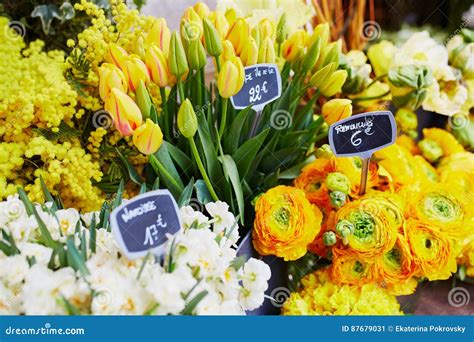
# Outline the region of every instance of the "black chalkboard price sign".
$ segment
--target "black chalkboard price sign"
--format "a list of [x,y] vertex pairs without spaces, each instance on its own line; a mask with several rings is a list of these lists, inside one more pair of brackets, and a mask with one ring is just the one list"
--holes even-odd
[[181,226],[178,207],[174,199],[168,190],[156,190],[138,196],[116,208],[111,214],[110,219],[113,234],[117,241],[121,249],[127,257],[131,259],[141,257],[150,252],[159,255],[162,253],[163,246],[167,239],[166,234],[175,234],[180,230]]
[[245,75],[244,84],[241,90],[231,98],[231,103],[235,109],[243,109],[251,105],[256,112],[262,111],[265,105],[275,100],[281,96],[282,88],[281,76],[278,68],[276,64],[258,64],[245,67]]
[[333,152],[336,156],[341,157],[357,156],[361,157],[363,161],[360,194],[365,193],[368,168],[370,158],[375,151],[391,145],[395,142],[397,133],[397,127],[393,114],[389,111],[376,111],[355,115],[337,122],[330,126],[329,133],[329,142]]

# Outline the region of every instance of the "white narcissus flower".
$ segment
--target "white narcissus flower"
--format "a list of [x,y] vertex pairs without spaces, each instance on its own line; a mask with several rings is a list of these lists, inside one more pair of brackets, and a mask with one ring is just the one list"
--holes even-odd
[[153,313],[158,315],[179,314],[185,307],[185,302],[182,296],[181,289],[178,282],[179,278],[172,273],[163,273],[155,272],[151,277],[150,281],[147,287],[147,291],[151,294],[158,305],[157,309]]
[[17,254],[9,257],[0,259],[0,282],[4,282],[2,283],[9,288],[13,289],[21,285],[27,275],[29,270],[29,266],[27,261],[25,257]]
[[271,273],[270,269],[268,265],[262,261],[258,260],[254,258],[250,258],[245,264],[243,268],[243,274],[242,278],[244,288],[250,290],[259,290],[263,292],[268,288],[268,281],[271,277]]
[[205,225],[208,221],[208,218],[200,212],[199,211],[195,211],[191,206],[185,206],[180,208],[180,215],[182,223],[185,229],[187,229],[194,225],[201,226]]
[[8,230],[15,242],[20,243],[35,240],[33,239],[37,238],[38,233],[36,230],[38,226],[37,222],[34,216],[29,217],[25,216],[14,220],[8,223]]
[[80,220],[80,216],[79,212],[75,209],[69,208],[71,209],[58,210],[55,214],[57,218],[62,236],[66,236],[65,237],[74,235],[76,228],[77,224]]
[[21,314],[21,296],[11,289],[4,286],[2,282],[0,282],[0,316],[9,315],[17,315]]
[[260,290],[252,290],[244,288],[243,287],[241,292],[240,299],[240,303],[243,309],[247,311],[250,311],[255,309],[261,306],[264,301],[264,292]]
[[12,195],[7,197],[7,201],[0,203],[0,225],[3,226],[7,223],[11,221],[19,219],[27,216],[25,207],[22,201],[20,200],[18,195]]
[[466,87],[459,85],[456,81],[448,82],[443,82],[443,88],[440,87],[440,83],[435,81],[427,90],[427,94],[426,98],[423,102],[422,106],[424,110],[436,112],[436,113],[451,116],[460,112],[462,107],[468,99],[468,92]]
[[220,201],[215,202],[210,202],[205,205],[207,211],[213,218],[215,222],[213,224],[213,230],[216,234],[220,234],[223,230],[230,230],[236,222],[234,215],[229,211],[229,207],[227,203]]
[[53,251],[52,249],[36,243],[25,242],[17,246],[21,252],[24,257],[34,258],[37,264],[48,265],[52,255]]
[[94,217],[95,215],[95,219],[96,227],[99,225],[100,221],[100,212],[96,211],[87,213],[81,215],[81,217],[87,227],[91,227],[90,226]]

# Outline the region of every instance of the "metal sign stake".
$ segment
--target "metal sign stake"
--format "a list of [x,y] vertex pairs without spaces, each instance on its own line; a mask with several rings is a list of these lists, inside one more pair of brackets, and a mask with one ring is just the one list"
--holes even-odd
[[366,191],[368,174],[369,169],[370,157],[366,157],[368,158],[362,158],[362,162],[361,179],[359,193],[360,196],[364,195]]

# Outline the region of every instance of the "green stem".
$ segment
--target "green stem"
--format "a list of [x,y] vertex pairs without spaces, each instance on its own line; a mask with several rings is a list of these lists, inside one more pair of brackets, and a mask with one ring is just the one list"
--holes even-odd
[[388,76],[388,74],[383,74],[385,75],[382,75],[378,77],[377,77],[374,79],[372,81],[366,88],[367,89],[369,88],[376,83],[376,82],[381,80]]
[[181,193],[184,189],[185,188],[179,185],[176,181],[174,177],[171,176],[171,175],[164,166],[155,155],[151,154],[149,157],[150,162],[152,166],[153,167],[157,166],[156,167],[160,174],[165,178]]
[[196,71],[196,77],[198,85],[197,93],[198,99],[198,101],[199,109],[202,105],[202,89],[205,85],[202,84],[202,77],[201,71],[202,69]]
[[219,73],[221,68],[219,57],[220,56],[216,56],[215,58],[217,70]]
[[363,101],[374,100],[382,98],[390,94],[390,90],[380,95],[374,96],[362,97],[353,99],[352,101],[355,102],[359,102]]
[[164,115],[164,128],[165,134],[168,138],[170,135],[170,119],[168,114],[168,110],[166,92],[165,88],[160,88],[160,92],[162,104],[162,115]]
[[182,81],[178,81],[177,84],[180,100],[181,104],[182,103],[184,102],[186,98],[185,96],[184,89]]
[[197,163],[201,174],[212,197],[214,201],[219,201],[219,199],[213,187],[205,169],[201,159],[195,143],[193,138],[189,138],[188,141],[189,141],[192,152]]
[[222,98],[222,113],[219,131],[219,137],[220,139],[223,135],[226,125],[227,116],[228,100],[227,98]]

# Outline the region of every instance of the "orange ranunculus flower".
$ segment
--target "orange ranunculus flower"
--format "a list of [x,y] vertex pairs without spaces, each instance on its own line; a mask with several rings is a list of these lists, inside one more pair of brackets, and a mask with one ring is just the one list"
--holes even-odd
[[399,195],[391,193],[376,191],[371,191],[366,194],[360,199],[360,207],[367,211],[371,212],[375,215],[382,214],[386,215],[387,218],[391,220],[393,225],[398,229],[396,230],[402,230],[404,221],[405,203]]
[[447,279],[457,270],[456,260],[456,256],[453,252],[453,246],[452,241],[437,229],[427,224],[415,219],[408,219],[405,223],[406,236],[408,240],[415,264],[419,270],[416,275],[422,277],[427,277],[430,281]]
[[397,295],[408,295],[413,293],[416,287],[418,282],[413,276],[417,269],[414,262],[408,242],[403,234],[398,234],[397,240],[393,248],[382,256],[376,260],[376,271],[379,284],[383,287],[387,287],[392,294]]
[[332,206],[330,201],[329,192],[326,186],[325,181],[328,174],[336,171],[333,159],[320,158],[303,168],[299,176],[294,180],[294,187],[304,190],[309,201],[325,211],[326,213],[330,211]]
[[351,252],[359,258],[368,262],[373,262],[374,258],[383,255],[392,249],[396,241],[398,227],[396,221],[388,211],[382,206],[373,208],[370,204],[363,201],[366,196],[360,199],[346,204],[337,211],[336,218],[336,223],[342,220],[346,220],[352,224],[354,228],[353,233],[347,237],[347,244]]
[[273,255],[284,258],[285,261],[298,259],[306,254],[308,244],[312,242],[320,230],[321,227],[322,215],[321,211],[307,200],[303,191],[294,187],[284,186],[278,186],[269,190],[258,199],[255,206],[256,213],[253,232],[253,244],[258,253],[262,255]]
[[423,134],[424,138],[434,141],[440,146],[443,151],[443,156],[449,156],[456,153],[464,152],[464,148],[456,139],[452,134],[447,131],[443,129],[437,128],[427,128],[423,130]]
[[459,171],[472,172],[474,169],[474,153],[466,152],[459,153],[453,154],[448,157],[442,159],[438,167],[438,172],[442,172],[446,169],[453,171]]
[[347,284],[360,286],[372,282],[374,278],[374,273],[375,269],[374,264],[370,261],[365,261],[353,253],[348,249],[343,249],[335,248],[332,250],[333,254],[333,262],[331,268],[331,280],[339,284]]

